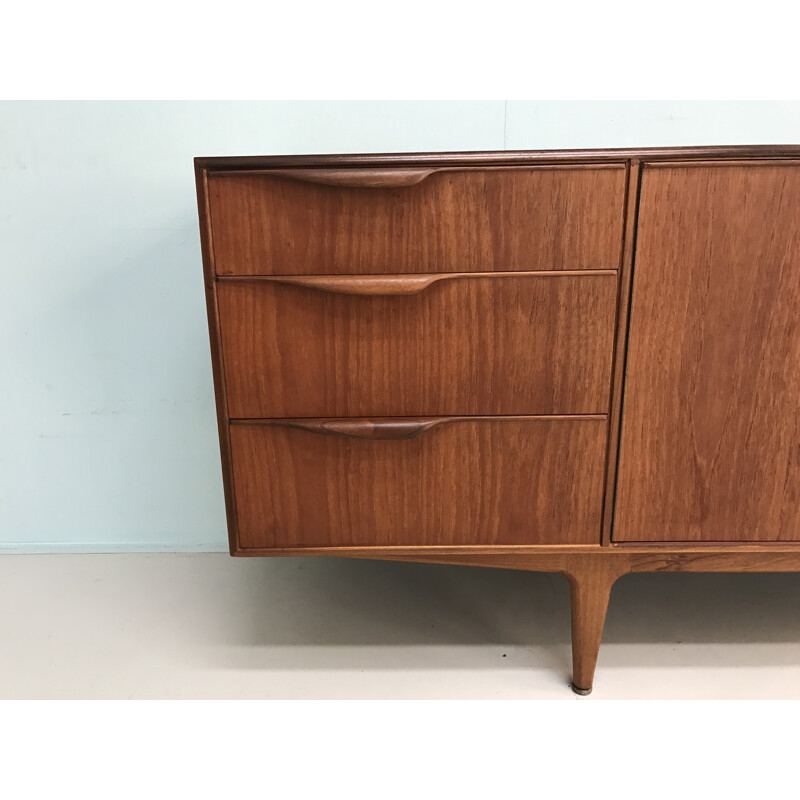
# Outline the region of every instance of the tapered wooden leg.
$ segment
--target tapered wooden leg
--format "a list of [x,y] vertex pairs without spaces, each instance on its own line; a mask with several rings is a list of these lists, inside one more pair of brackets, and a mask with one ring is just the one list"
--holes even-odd
[[591,692],[597,659],[606,616],[611,588],[616,580],[622,573],[610,559],[601,558],[583,559],[566,573],[570,586],[572,630],[573,673],[572,688],[578,694],[585,695]]

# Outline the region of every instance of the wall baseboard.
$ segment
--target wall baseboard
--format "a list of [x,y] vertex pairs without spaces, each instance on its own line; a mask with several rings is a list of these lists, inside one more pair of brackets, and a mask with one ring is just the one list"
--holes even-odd
[[166,553],[228,553],[227,544],[211,543],[183,544],[152,542],[122,542],[118,543],[100,542],[72,542],[66,543],[44,542],[38,543],[10,542],[0,544],[0,555],[81,554]]

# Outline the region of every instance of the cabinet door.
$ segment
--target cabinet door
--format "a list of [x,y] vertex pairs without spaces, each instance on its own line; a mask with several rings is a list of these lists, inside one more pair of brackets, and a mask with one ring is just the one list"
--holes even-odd
[[800,174],[800,163],[741,162],[724,165],[651,165],[643,172],[635,262],[614,533],[615,541],[732,542],[800,541]]

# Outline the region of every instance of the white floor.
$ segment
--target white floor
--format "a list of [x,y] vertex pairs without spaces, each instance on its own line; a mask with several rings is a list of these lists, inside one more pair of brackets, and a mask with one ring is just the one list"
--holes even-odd
[[622,698],[800,698],[800,575],[636,575],[623,577],[614,588],[592,696],[578,699],[568,688],[570,664],[568,587],[562,576],[487,569],[333,559],[233,559],[223,554],[128,555],[10,555],[0,557],[0,698],[547,698],[582,702]]

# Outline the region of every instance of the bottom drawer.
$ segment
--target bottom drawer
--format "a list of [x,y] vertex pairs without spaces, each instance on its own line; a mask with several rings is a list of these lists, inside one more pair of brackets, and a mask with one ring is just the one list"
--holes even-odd
[[605,416],[589,417],[454,417],[364,420],[271,420],[231,423],[230,431],[239,550],[303,547],[552,544],[597,544],[600,536],[606,430]]

